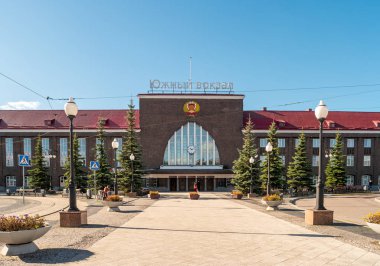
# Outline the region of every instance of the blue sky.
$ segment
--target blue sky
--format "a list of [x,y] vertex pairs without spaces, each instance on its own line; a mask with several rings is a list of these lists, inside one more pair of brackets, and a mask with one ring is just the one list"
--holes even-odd
[[[380,111],[380,78],[379,74],[380,64],[380,1],[305,1],[301,0],[283,1],[213,1],[209,0],[103,1],[96,0],[86,1],[37,1],[0,0],[0,72],[29,87],[45,97],[59,98],[76,97],[103,97],[126,96],[118,99],[77,100],[80,109],[116,109],[127,108],[128,96],[149,91],[149,80],[156,79],[167,81],[187,81],[189,74],[189,57],[192,56],[192,81],[230,81],[234,83],[235,91],[246,95],[245,110],[260,109],[266,105],[269,109],[302,110],[315,107],[320,99],[324,99],[331,110]],[[0,75],[0,108],[28,108],[50,109],[47,101]],[[63,108],[64,101],[50,101],[54,110]],[[297,88],[310,88],[303,90],[290,90]]]

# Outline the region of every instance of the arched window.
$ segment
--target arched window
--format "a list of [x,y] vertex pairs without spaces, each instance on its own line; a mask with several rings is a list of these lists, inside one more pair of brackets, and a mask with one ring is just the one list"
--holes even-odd
[[165,149],[163,165],[166,166],[213,166],[220,165],[219,153],[214,140],[202,127],[194,122],[188,122],[175,132],[169,140],[166,149]]

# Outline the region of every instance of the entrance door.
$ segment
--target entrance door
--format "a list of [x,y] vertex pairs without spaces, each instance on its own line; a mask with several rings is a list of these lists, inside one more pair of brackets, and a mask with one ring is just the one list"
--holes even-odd
[[177,177],[170,177],[170,191],[177,191]]

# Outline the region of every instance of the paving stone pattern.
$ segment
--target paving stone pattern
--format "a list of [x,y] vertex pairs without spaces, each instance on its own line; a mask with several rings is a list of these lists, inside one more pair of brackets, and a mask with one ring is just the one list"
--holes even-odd
[[376,254],[337,240],[333,236],[320,234],[237,203],[231,200],[222,199],[215,195],[202,193],[200,200],[196,201],[178,197],[161,198],[143,212],[91,246],[88,250],[92,255],[85,258],[79,256],[73,259],[71,265],[221,265],[380,265],[380,255]]

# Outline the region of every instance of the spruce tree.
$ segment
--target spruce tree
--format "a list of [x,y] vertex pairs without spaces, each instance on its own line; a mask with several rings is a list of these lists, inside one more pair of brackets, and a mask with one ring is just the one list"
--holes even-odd
[[[132,183],[132,174],[133,176],[133,192],[135,192],[141,188],[142,184],[142,150],[141,146],[138,141],[135,129],[136,122],[134,105],[132,99],[129,105],[128,104],[129,109],[126,116],[128,127],[124,136],[123,137],[123,143],[122,150],[119,157],[119,160],[123,169],[120,173],[120,187],[125,191],[130,191]],[[132,162],[130,158],[131,154],[133,154],[135,158]]]
[[334,190],[338,187],[346,185],[345,184],[346,177],[345,166],[345,162],[343,152],[343,140],[341,134],[338,132],[336,135],[336,144],[334,148],[333,148],[327,165],[326,168],[325,175],[326,173],[326,181],[325,183],[327,188],[330,188]]
[[[87,186],[87,181],[86,177],[87,173],[84,168],[84,158],[80,156],[79,149],[79,141],[76,135],[76,133],[73,138],[73,160],[74,170],[75,182],[76,188],[86,188]],[[70,183],[70,156],[68,156],[64,167],[65,171],[65,175],[67,178],[65,183],[66,187],[68,187]]]
[[[283,162],[280,156],[278,145],[278,140],[276,136],[277,134],[277,127],[274,121],[269,128],[267,140],[272,144],[273,148],[269,155],[270,159],[270,185],[269,183],[270,188],[279,189],[283,187],[284,181],[283,174],[284,176],[284,169]],[[261,176],[262,189],[266,189],[267,185],[268,175],[268,157],[266,153],[266,157],[263,163],[261,169]]]
[[[239,156],[233,163],[233,170],[234,176],[231,182],[235,187],[237,189],[245,193],[249,192],[252,185],[253,192],[258,193],[260,190],[260,161],[256,158],[258,158],[258,153],[254,143],[255,139],[254,135],[252,132],[253,128],[253,124],[250,117],[243,131],[243,143],[242,150],[238,149]],[[249,161],[251,157],[255,159],[254,163],[251,165]],[[251,181],[251,175],[252,177],[252,184]]]
[[296,191],[302,191],[302,188],[306,187],[310,190],[312,183],[311,177],[312,175],[312,167],[310,161],[308,160],[306,148],[306,138],[304,133],[302,132],[298,138],[299,142],[298,146],[296,148],[295,153],[290,164],[289,163],[287,174],[288,180],[287,182],[290,188],[294,189]]
[[[97,138],[99,142],[96,146],[96,159],[99,163],[99,170],[97,170],[95,176],[97,188],[102,189],[106,186],[108,185],[112,186],[112,176],[110,172],[111,168],[110,164],[109,164],[105,148],[104,122],[104,120],[103,119],[99,119],[98,124],[97,134]],[[91,178],[89,177],[90,184],[92,184],[94,179],[92,175]]]
[[29,184],[31,188],[34,188],[49,189],[50,185],[50,179],[48,173],[48,168],[46,167],[46,163],[45,159],[43,155],[42,146],[41,136],[39,135],[36,141],[36,143],[34,155],[32,158],[32,167],[29,171],[28,169],[29,179]]

